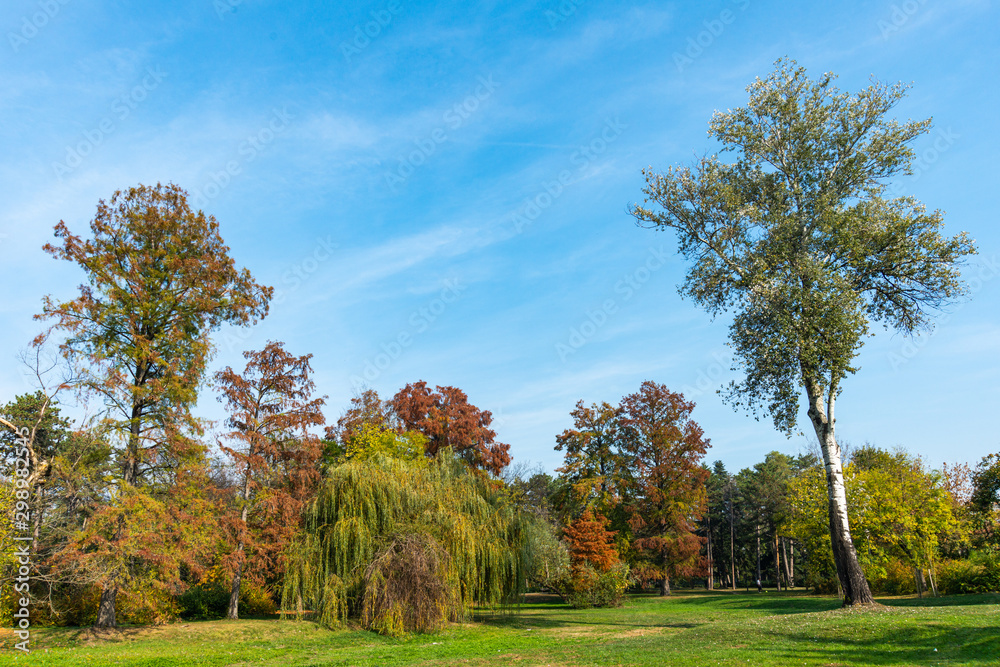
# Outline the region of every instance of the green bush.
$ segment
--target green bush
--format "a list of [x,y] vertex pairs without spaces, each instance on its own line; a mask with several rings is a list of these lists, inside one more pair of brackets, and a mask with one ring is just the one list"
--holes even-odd
[[630,582],[628,564],[618,563],[606,572],[599,572],[589,565],[574,568],[573,575],[560,586],[560,593],[567,602],[575,608],[604,607],[614,607],[621,606]]
[[[180,617],[186,620],[209,620],[223,618],[227,615],[230,592],[229,585],[221,578],[212,578],[191,587],[178,598]],[[244,580],[241,586],[239,608],[240,617],[266,616],[273,615],[276,611],[276,604],[265,588]]]
[[955,560],[943,562],[938,569],[938,584],[939,592],[946,594],[983,593],[1000,591],[1000,555],[981,552],[974,552],[968,560]]
[[885,573],[883,577],[870,579],[869,583],[873,592],[889,595],[907,595],[916,593],[916,586],[914,576],[914,571],[912,567],[898,560],[893,560],[885,565]]

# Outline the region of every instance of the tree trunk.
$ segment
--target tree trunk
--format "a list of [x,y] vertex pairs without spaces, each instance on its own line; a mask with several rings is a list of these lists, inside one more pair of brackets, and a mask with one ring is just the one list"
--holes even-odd
[[40,539],[40,528],[42,524],[44,503],[44,487],[38,486],[35,490],[35,506],[32,518],[33,523],[32,528],[32,534],[31,553],[35,555]]
[[232,579],[230,597],[227,613],[227,618],[231,620],[239,620],[238,611],[242,572],[244,566],[245,552],[244,547],[249,507],[248,499],[251,470],[249,459],[255,453],[252,440],[248,452],[248,462],[244,474],[241,492],[243,506],[241,510],[238,541],[236,551],[237,551],[236,568]]
[[714,580],[713,576],[714,570],[714,564],[712,548],[712,537],[710,515],[706,514],[707,524],[707,532],[708,536],[707,545],[708,572],[707,583],[707,589],[710,591],[714,590]]
[[850,532],[840,447],[837,443],[834,434],[834,406],[835,388],[831,390],[827,405],[824,406],[824,397],[815,384],[806,379],[806,388],[810,403],[808,412],[821,446],[826,473],[829,507],[831,544],[839,582],[843,595],[843,605],[872,604],[874,600],[859,562]]
[[232,620],[238,620],[239,599],[240,595],[242,567],[242,563],[240,563],[234,572],[231,584],[231,590],[227,613],[227,619]]
[[731,568],[732,588],[735,592],[737,586],[736,581],[735,552],[734,521],[732,504],[732,500],[730,497],[730,548]]
[[794,588],[794,580],[792,571],[789,560],[789,556],[787,544],[788,540],[782,536],[781,541],[781,547],[784,567],[784,571],[786,584],[786,588]]
[[117,586],[106,586],[102,589],[97,618],[95,625],[96,628],[116,628],[116,606]]
[[665,576],[660,583],[660,589],[659,596],[669,596],[671,593],[669,579],[670,578]]
[[790,579],[792,588],[796,587],[795,586],[795,570],[794,547],[794,540],[789,539],[790,565]]
[[915,583],[917,590],[919,598],[922,598],[924,587],[923,571],[918,567],[914,567],[914,573]]
[[773,543],[775,559],[774,563],[775,569],[775,584],[777,593],[781,591],[781,585],[780,550],[779,552],[778,536],[775,534]]
[[755,524],[756,546],[756,576],[758,584],[758,588],[760,589],[762,585],[761,574],[762,576],[761,567],[760,540],[760,528],[759,523]]

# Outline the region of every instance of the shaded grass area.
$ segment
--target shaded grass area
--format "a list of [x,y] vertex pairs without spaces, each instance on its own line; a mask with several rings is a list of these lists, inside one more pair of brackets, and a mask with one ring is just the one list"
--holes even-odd
[[120,665],[155,667],[187,665],[280,665],[285,667],[315,665],[566,665],[850,665],[995,665],[1000,663],[1000,595],[961,596],[919,600],[911,598],[879,599],[884,606],[868,610],[841,609],[837,599],[790,593],[683,593],[664,598],[649,595],[633,596],[624,608],[575,610],[545,597],[522,605],[518,614],[480,614],[473,623],[455,624],[438,633],[391,639],[358,630],[327,631],[310,622],[256,620],[180,623],[148,628],[128,628],[101,636],[88,629],[34,628],[30,657],[12,651],[12,635],[1,636],[0,664],[65,665]]

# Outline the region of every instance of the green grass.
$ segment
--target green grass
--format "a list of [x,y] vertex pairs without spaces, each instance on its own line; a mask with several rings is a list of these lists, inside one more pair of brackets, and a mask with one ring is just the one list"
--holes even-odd
[[146,628],[125,628],[107,636],[96,636],[91,630],[67,628],[34,628],[31,655],[16,655],[9,635],[3,635],[0,664],[79,666],[279,665],[283,667],[314,665],[462,665],[500,667],[507,665],[825,665],[1000,665],[1000,595],[961,596],[919,600],[911,598],[880,599],[885,608],[860,611],[839,609],[838,600],[793,593],[691,593],[664,598],[637,595],[620,609],[573,610],[554,600],[527,603],[514,616],[484,616],[474,623],[454,625],[438,633],[392,639],[357,630],[330,632],[308,622],[255,620],[182,623]]

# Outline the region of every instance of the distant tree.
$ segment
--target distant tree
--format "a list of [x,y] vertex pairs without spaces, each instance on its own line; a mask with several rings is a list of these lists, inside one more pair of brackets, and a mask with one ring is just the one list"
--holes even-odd
[[[52,329],[68,334],[60,350],[83,374],[78,388],[104,402],[106,413],[103,428],[121,466],[112,496],[122,501],[110,512],[118,533],[104,536],[110,545],[123,536],[158,530],[157,524],[145,520],[159,501],[147,494],[164,492],[172,485],[174,473],[187,462],[194,463],[203,455],[203,446],[189,435],[200,433],[200,426],[191,413],[212,347],[209,335],[222,324],[248,325],[265,316],[272,289],[258,285],[246,269],[237,270],[213,218],[189,207],[186,194],[178,185],[139,186],[114,193],[109,203],[101,200],[90,226],[92,238],[84,239],[71,233],[64,221],[54,228],[59,245],[46,244],[45,250],[56,258],[72,262],[83,268],[88,282],[75,300],[61,302],[46,296],[40,318],[53,321]],[[113,558],[96,583],[103,588],[96,623],[97,627],[115,627],[115,602],[118,591],[141,569],[144,551],[130,559]]]
[[327,426],[325,431],[327,439],[340,443],[341,447],[346,447],[352,436],[364,426],[369,425],[380,431],[397,429],[399,420],[391,401],[382,400],[374,389],[367,389],[352,397],[349,408],[345,410],[335,425]]
[[788,510],[788,484],[791,478],[793,458],[773,450],[766,456],[764,461],[754,466],[753,487],[750,493],[760,510],[760,521],[762,529],[769,539],[773,558],[775,582],[776,589],[780,590],[782,573],[781,560],[782,539],[784,535],[781,530]]
[[404,431],[417,431],[426,437],[426,454],[434,457],[441,449],[450,448],[473,467],[499,475],[510,462],[509,445],[495,442],[496,433],[489,428],[493,418],[489,411],[481,410],[469,402],[466,394],[456,387],[438,386],[436,391],[431,391],[423,380],[406,386],[392,398],[392,405]]
[[722,461],[715,461],[706,482],[707,505],[704,519],[708,550],[709,584],[710,589],[714,587],[714,579],[713,568],[720,573],[720,578],[729,580],[730,587],[736,589],[736,508],[735,485],[733,477],[726,469]]
[[232,521],[235,545],[227,564],[232,574],[227,617],[237,620],[242,579],[248,575],[261,584],[266,573],[279,571],[284,552],[298,527],[301,509],[314,492],[319,480],[318,463],[322,453],[320,440],[309,430],[325,422],[321,411],[325,398],[312,398],[314,384],[310,377],[310,355],[294,356],[285,350],[281,342],[269,342],[263,350],[243,352],[248,364],[240,375],[228,367],[217,373],[215,378],[228,413],[227,423],[232,429],[225,438],[234,445],[220,447],[232,460],[238,474],[237,515]]
[[699,557],[703,539],[696,534],[697,524],[705,511],[706,499],[705,482],[709,472],[701,464],[709,444],[701,428],[690,416],[695,405],[662,385],[647,381],[642,384],[639,391],[622,399],[622,451],[626,473],[622,483],[622,502],[627,508],[634,547],[646,555],[661,577],[661,595],[669,594],[671,577],[694,575],[704,569]]
[[564,452],[564,464],[558,470],[564,483],[560,501],[569,515],[577,515],[581,508],[593,506],[600,512],[608,512],[615,503],[622,463],[620,433],[621,409],[605,402],[586,407],[581,399],[571,413],[575,425],[557,436],[555,450]]
[[875,83],[853,96],[835,89],[831,73],[813,82],[795,62],[782,60],[768,78],[750,84],[748,106],[714,114],[709,134],[721,143],[722,151],[738,155],[731,164],[707,155],[692,167],[671,168],[663,174],[646,171],[646,201],[661,210],[634,205],[632,212],[640,225],[677,232],[680,251],[692,263],[680,291],[714,314],[735,310],[729,335],[743,379],[730,385],[727,400],[756,414],[771,416],[777,429],[792,435],[798,422],[800,389],[806,393],[809,418],[822,450],[827,477],[831,544],[846,605],[873,603],[851,536],[840,446],[836,442],[834,408],[844,377],[857,371],[853,361],[873,320],[908,335],[932,325],[928,310],[942,306],[963,293],[958,267],[963,258],[975,252],[973,241],[964,232],[952,238],[942,236],[943,214],[929,213],[913,197],[885,198],[889,179],[909,172],[915,153],[909,144],[930,129],[930,120],[900,122],[886,117],[904,95],[906,86]]
[[366,459],[378,456],[385,456],[410,460],[425,458],[426,439],[420,432],[410,431],[401,433],[396,430],[382,429],[374,424],[366,423],[356,430],[352,431],[350,437],[345,444],[344,459]]
[[[0,458],[6,470],[14,470],[16,459],[28,461],[23,478],[26,508],[20,513],[30,517],[34,548],[39,542],[41,526],[46,516],[53,493],[51,481],[54,461],[65,452],[72,432],[70,421],[60,415],[60,409],[46,392],[39,390],[34,393],[16,396],[14,400],[0,407],[0,423],[8,428],[0,428]],[[18,456],[22,447],[26,456]]]
[[983,458],[977,465],[972,475],[972,491],[969,503],[978,527],[979,540],[995,547],[1000,547],[1000,454],[992,454]]
[[973,483],[973,472],[968,463],[959,463],[949,464],[945,461],[941,471],[944,486],[951,494],[957,506],[966,507],[971,501],[974,490]]

